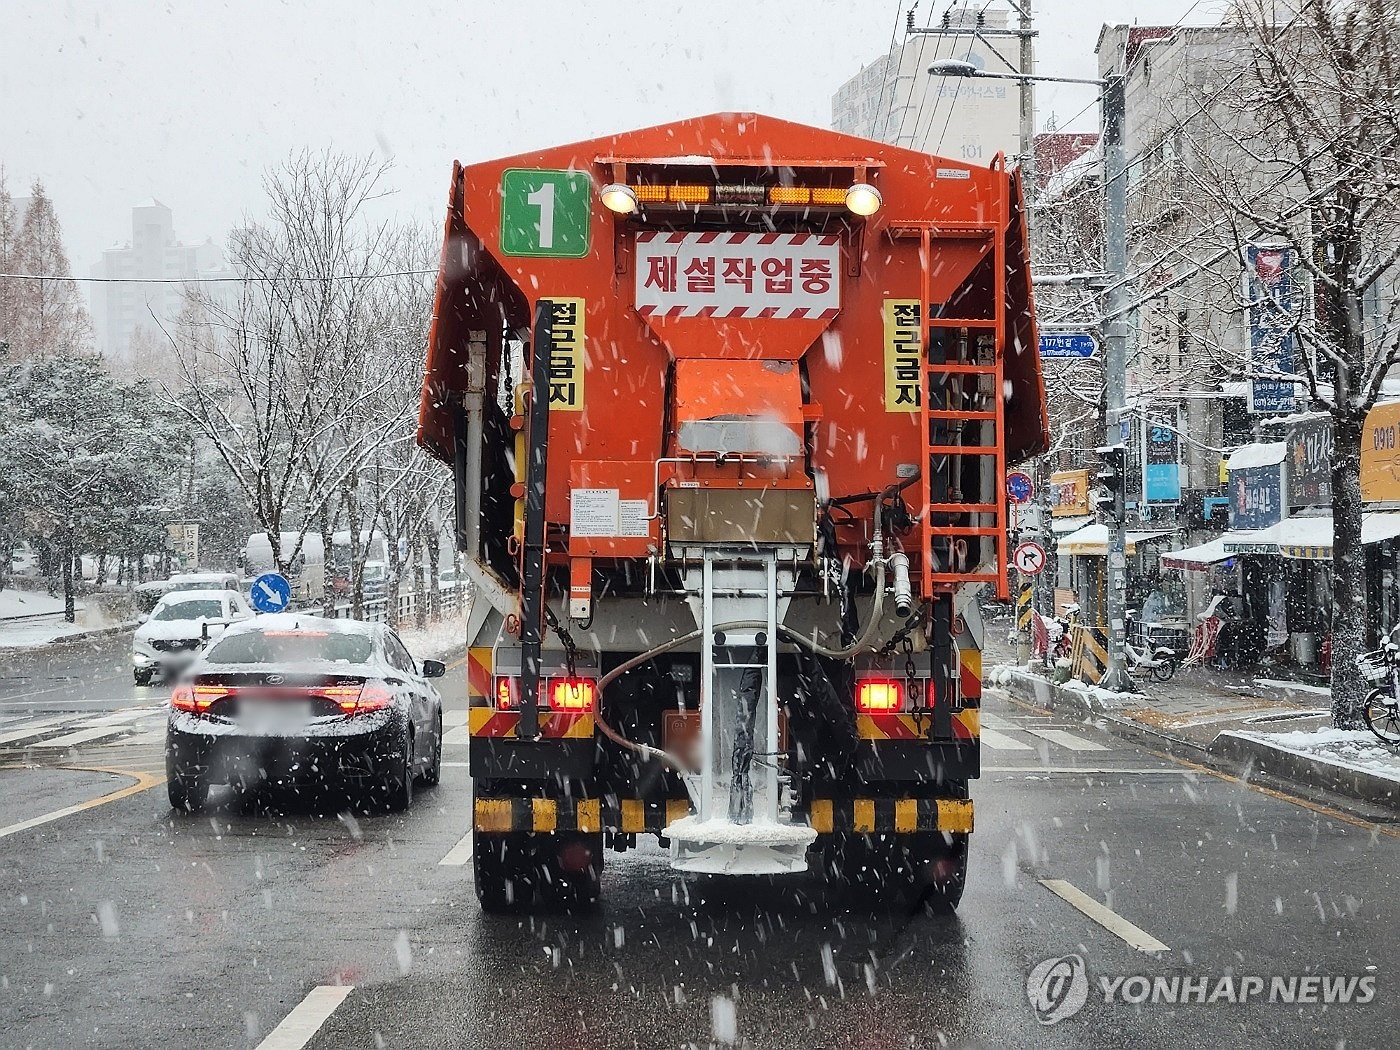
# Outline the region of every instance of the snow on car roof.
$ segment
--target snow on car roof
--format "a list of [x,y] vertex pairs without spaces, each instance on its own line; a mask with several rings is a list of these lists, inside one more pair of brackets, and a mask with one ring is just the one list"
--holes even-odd
[[221,601],[232,592],[225,589],[207,588],[209,589],[189,589],[170,592],[164,595],[157,604],[162,607],[166,607],[201,600],[212,600]]
[[231,625],[225,633],[276,632],[310,631],[332,633],[370,635],[375,624],[351,619],[332,619],[305,612],[262,614],[253,619]]

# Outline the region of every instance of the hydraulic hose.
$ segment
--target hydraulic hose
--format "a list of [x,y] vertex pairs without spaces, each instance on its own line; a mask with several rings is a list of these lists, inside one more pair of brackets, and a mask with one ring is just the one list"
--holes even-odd
[[[846,659],[870,647],[883,610],[886,571],[886,559],[883,548],[882,503],[885,499],[896,494],[918,479],[916,475],[884,490],[876,504],[871,550],[875,566],[875,596],[870,615],[861,636],[848,647],[832,649],[779,624],[778,632],[781,637],[819,655],[834,659]],[[671,650],[701,637],[704,630],[698,629],[662,643],[624,662],[603,676],[596,685],[600,697],[609,685],[627,672]],[[619,746],[647,757],[667,763],[679,772],[689,772],[688,768],[679,758],[667,751],[627,739],[609,725],[599,711],[595,711],[595,723],[604,736]],[[767,629],[767,621],[734,621],[713,627],[715,632],[740,629]]]

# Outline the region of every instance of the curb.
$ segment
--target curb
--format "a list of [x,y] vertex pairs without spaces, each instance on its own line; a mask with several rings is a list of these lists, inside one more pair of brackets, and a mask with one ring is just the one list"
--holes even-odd
[[1268,745],[1262,742],[1223,731],[1208,746],[1113,714],[1115,710],[1078,691],[1067,689],[1037,675],[1014,669],[1004,688],[1020,699],[1054,710],[1067,710],[1099,720],[1110,733],[1130,741],[1158,748],[1177,758],[1204,764],[1250,783],[1268,778],[1295,789],[1320,790],[1383,809],[1400,813],[1400,783],[1364,771],[1316,760],[1311,757]]
[[1258,771],[1310,787],[1321,789],[1400,811],[1400,782],[1363,770],[1337,764],[1317,761],[1311,757],[1228,731],[1220,734],[1211,746],[1212,753],[1240,767],[1240,776],[1246,779]]
[[132,631],[139,625],[136,621],[66,636],[36,646],[0,647],[0,653],[10,654],[37,653],[122,634]]

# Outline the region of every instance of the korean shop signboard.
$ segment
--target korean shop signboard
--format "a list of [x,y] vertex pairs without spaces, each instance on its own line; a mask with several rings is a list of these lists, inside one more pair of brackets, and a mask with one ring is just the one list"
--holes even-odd
[[1291,376],[1296,369],[1293,327],[1296,305],[1293,250],[1285,245],[1247,245],[1244,253],[1245,271],[1243,280],[1251,364],[1255,377],[1249,381],[1248,404],[1251,412],[1263,414],[1287,413],[1295,410],[1296,394],[1294,382],[1282,376]]
[[1368,414],[1362,431],[1360,469],[1360,479],[1363,501],[1378,503],[1400,503],[1400,401],[1376,405]]
[[1275,464],[1230,470],[1229,478],[1230,494],[1229,529],[1262,529],[1278,523],[1282,517],[1282,464]]
[[1083,516],[1092,513],[1089,498],[1089,469],[1053,472],[1050,477],[1051,517],[1064,517]]
[[1289,507],[1296,508],[1331,505],[1331,475],[1333,444],[1331,423],[1326,418],[1300,423],[1289,432],[1287,458],[1289,475],[1287,488]]

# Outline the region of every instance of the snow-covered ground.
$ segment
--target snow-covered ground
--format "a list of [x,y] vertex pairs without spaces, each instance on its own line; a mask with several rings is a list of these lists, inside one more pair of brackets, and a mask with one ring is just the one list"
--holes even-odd
[[467,637],[469,612],[464,611],[459,614],[449,616],[420,630],[410,625],[399,628],[398,633],[411,655],[418,659],[441,659],[464,647]]
[[0,592],[0,621],[20,617],[29,617],[54,613],[62,613],[64,606],[63,596],[53,597],[42,591],[30,591],[7,588]]
[[11,649],[31,648],[45,645],[61,639],[75,637],[89,632],[90,628],[65,622],[60,613],[45,616],[39,619],[16,622],[0,621],[0,650]]

